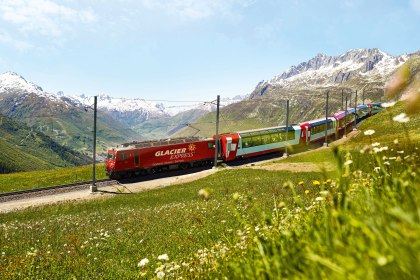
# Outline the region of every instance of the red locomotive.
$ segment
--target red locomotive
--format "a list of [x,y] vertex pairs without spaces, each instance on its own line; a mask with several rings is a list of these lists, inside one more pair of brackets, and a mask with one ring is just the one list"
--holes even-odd
[[116,178],[136,176],[143,174],[152,174],[167,170],[180,169],[184,169],[197,166],[209,165],[214,159],[214,148],[215,140],[210,138],[205,139],[196,137],[184,138],[151,141],[127,143],[119,147],[108,150],[107,165],[107,175],[111,178]]

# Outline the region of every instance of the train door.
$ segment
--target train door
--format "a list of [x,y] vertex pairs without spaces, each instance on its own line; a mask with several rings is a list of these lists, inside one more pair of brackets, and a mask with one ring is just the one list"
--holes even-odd
[[228,158],[231,150],[232,150],[232,138],[230,137],[226,137],[226,153],[225,151],[226,158]]
[[134,153],[134,165],[136,168],[139,167],[140,163],[140,158],[139,153],[140,152],[136,151]]
[[306,134],[306,143],[309,143],[311,138],[311,130],[309,125],[307,126],[305,126]]

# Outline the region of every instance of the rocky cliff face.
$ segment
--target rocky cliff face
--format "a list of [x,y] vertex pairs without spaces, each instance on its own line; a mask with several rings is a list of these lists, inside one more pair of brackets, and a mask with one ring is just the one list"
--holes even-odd
[[336,86],[354,79],[362,79],[368,82],[372,81],[385,83],[388,76],[406,61],[410,55],[393,56],[374,48],[372,49],[353,49],[339,56],[328,56],[324,54],[319,54],[307,61],[291,67],[282,73],[268,81],[261,82],[257,85],[253,95],[261,95],[270,88],[308,89]]

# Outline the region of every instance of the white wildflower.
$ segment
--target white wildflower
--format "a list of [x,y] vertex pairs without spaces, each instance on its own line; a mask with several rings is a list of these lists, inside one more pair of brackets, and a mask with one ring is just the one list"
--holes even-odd
[[402,123],[406,123],[410,120],[409,117],[407,117],[405,113],[402,113],[394,117],[393,118],[394,121]]
[[365,132],[364,130],[364,135],[372,135],[376,132],[373,130],[366,130]]
[[343,164],[347,166],[348,165],[352,164],[354,162],[352,160],[348,160]]
[[378,142],[376,142],[370,145],[373,147],[381,146],[380,145],[380,143]]
[[387,166],[391,165],[387,160],[386,162],[385,160],[384,165],[389,165]]
[[202,197],[203,199],[208,200],[209,196],[210,195],[208,190],[204,189],[200,189],[198,192],[198,195]]
[[168,261],[169,259],[169,258],[167,254],[163,254],[158,256],[158,260],[164,260]]
[[316,197],[315,201],[316,200],[317,201],[321,201],[325,198],[321,197]]
[[139,262],[137,266],[139,267],[143,267],[150,262],[149,261],[147,258],[142,259],[140,262]]
[[164,278],[165,277],[165,273],[163,271],[159,271],[157,274],[157,278],[160,279]]

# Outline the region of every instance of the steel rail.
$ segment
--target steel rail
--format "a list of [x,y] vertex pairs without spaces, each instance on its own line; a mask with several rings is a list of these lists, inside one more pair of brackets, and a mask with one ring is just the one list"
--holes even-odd
[[[17,195],[34,193],[52,190],[69,188],[81,186],[88,185],[92,184],[92,181],[87,181],[83,182],[78,182],[67,184],[52,186],[37,188],[30,189],[17,191],[2,193],[0,193],[0,197],[4,197],[13,196]],[[116,180],[108,179],[101,179],[103,180],[98,180],[95,182],[100,183],[115,181]]]

